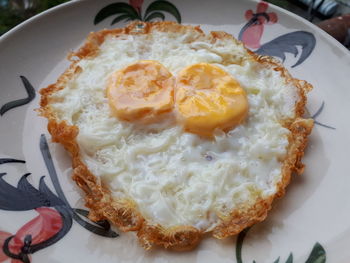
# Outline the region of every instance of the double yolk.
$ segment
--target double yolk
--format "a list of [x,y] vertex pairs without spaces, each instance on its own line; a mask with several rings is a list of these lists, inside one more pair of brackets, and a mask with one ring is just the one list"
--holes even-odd
[[200,63],[189,66],[180,71],[176,78],[161,64],[157,61],[145,60],[141,60],[114,73],[109,78],[107,90],[107,95],[111,109],[116,116],[122,120],[131,121],[141,120],[145,123],[149,123],[156,122],[165,113],[174,112],[178,122],[181,123],[186,131],[200,135],[210,137],[216,128],[226,131],[232,129],[243,121],[247,115],[248,111],[248,102],[246,94],[237,81],[229,74],[217,66],[206,63]]

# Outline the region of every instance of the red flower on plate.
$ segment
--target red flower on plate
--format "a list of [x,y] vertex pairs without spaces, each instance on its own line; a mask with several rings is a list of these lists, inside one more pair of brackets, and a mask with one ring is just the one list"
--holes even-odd
[[241,37],[242,42],[244,42],[246,46],[253,49],[257,49],[261,46],[260,42],[264,29],[264,24],[275,24],[278,20],[276,13],[272,12],[267,13],[268,3],[264,2],[259,2],[257,6],[256,13],[254,13],[251,9],[246,11],[245,17],[249,22],[247,23],[247,27],[244,31]]
[[129,4],[135,9],[136,9],[139,14],[141,14],[141,8],[144,0],[129,0]]
[[[2,248],[4,243],[6,239],[10,237],[13,234],[7,233],[9,232],[0,231],[0,247]],[[7,255],[4,253],[2,249],[0,251],[0,262],[3,262],[8,259]]]
[[[1,231],[0,232],[0,247],[2,248],[4,243],[6,239],[10,238],[12,235],[12,234],[7,232]],[[9,246],[10,252],[17,255],[21,251],[20,247],[16,246]],[[0,253],[0,262],[3,262],[9,259],[9,257],[5,254],[3,250],[1,248]],[[11,263],[22,263],[22,261],[20,260],[13,259],[12,258]]]
[[[15,255],[19,255],[24,247],[27,245],[31,246],[42,242],[49,239],[59,232],[63,225],[62,219],[60,213],[54,209],[45,207],[40,208],[34,209],[40,214],[19,229],[15,235],[6,232],[0,231],[0,247],[3,248],[0,252],[0,262],[3,262],[9,258],[4,251],[4,246],[5,242],[8,238],[12,238],[8,244],[8,250],[11,254]],[[12,259],[11,263],[19,263],[23,261],[21,261]]]

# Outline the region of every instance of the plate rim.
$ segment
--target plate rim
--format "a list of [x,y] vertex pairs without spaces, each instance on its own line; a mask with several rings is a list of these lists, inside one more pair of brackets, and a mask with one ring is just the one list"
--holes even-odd
[[[2,43],[14,36],[22,30],[24,30],[27,26],[31,26],[35,22],[39,22],[44,17],[46,17],[70,7],[81,4],[81,3],[95,0],[73,0],[61,4],[49,9],[42,12],[24,21],[8,31],[1,36],[0,37],[0,47]],[[303,23],[319,34],[324,37],[334,46],[335,46],[347,56],[350,61],[350,51],[333,37],[306,19],[300,16],[295,14],[290,11],[275,5],[271,3],[268,3],[270,7],[301,22]],[[262,1],[256,0],[248,0],[249,2],[253,3],[257,3]],[[247,0],[240,0],[240,1],[247,2]],[[118,0],[124,2],[126,0]]]

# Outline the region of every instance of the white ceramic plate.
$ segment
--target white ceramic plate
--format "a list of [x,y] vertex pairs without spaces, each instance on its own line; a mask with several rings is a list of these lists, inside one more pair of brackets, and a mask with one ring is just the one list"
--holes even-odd
[[[223,30],[241,38],[251,49],[286,59],[284,63],[295,77],[309,81],[315,86],[309,97],[308,110],[317,123],[313,131],[304,161],[307,165],[304,175],[293,178],[284,198],[276,201],[268,219],[236,237],[220,240],[205,238],[198,248],[191,252],[178,253],[162,250],[144,251],[137,243],[136,237],[131,233],[121,233],[116,229],[109,229],[108,222],[92,223],[86,217],[87,212],[78,189],[68,176],[71,172],[69,157],[61,146],[52,144],[46,130],[46,120],[37,116],[34,109],[38,107],[38,90],[54,82],[69,63],[64,59],[69,51],[78,47],[90,31],[125,25],[125,21],[121,21],[112,26],[109,25],[119,14],[121,3],[110,7],[95,18],[101,9],[119,0],[90,1],[70,2],[36,16],[12,30],[0,38],[0,78],[1,82],[0,101],[0,262],[131,262],[253,262],[268,262],[347,263],[350,259],[350,197],[349,193],[350,179],[349,172],[350,126],[349,122],[350,102],[349,76],[350,72],[350,53],[328,35],[306,21],[277,7],[252,1],[205,1],[171,0],[175,6],[161,2],[135,0],[130,2],[130,9],[145,11],[150,4],[169,20],[179,20],[183,23],[200,24],[204,30]],[[113,6],[114,10],[108,18],[104,16]],[[132,14],[139,11],[131,11],[127,14],[131,19]]]

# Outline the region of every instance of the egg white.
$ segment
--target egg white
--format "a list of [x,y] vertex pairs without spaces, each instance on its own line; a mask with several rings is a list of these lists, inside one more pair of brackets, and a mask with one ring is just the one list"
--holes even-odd
[[[298,98],[296,87],[287,84],[279,72],[274,71],[250,59],[242,46],[226,40],[211,43],[204,38],[193,41],[196,36],[192,34],[179,35],[174,33],[155,32],[149,35],[129,35],[107,38],[95,57],[82,59],[77,65],[83,70],[79,75],[69,80],[65,88],[51,95],[55,102],[51,103],[51,107],[59,119],[79,128],[78,142],[82,159],[92,173],[103,180],[109,187],[116,198],[130,198],[135,201],[141,213],[149,222],[166,226],[191,225],[203,230],[211,230],[218,222],[218,216],[225,215],[243,203],[254,202],[256,197],[265,198],[277,192],[276,185],[281,179],[281,162],[286,154],[290,131],[282,126],[280,120],[293,117],[295,102]],[[181,127],[170,121],[144,126],[133,123],[120,121],[112,115],[106,95],[107,80],[110,74],[132,63],[143,59],[150,60],[157,60],[176,76],[177,72],[189,65],[202,62],[212,63],[219,66],[236,78],[248,95],[249,107],[249,116],[245,122],[227,133],[217,130],[213,141],[183,131]]]

